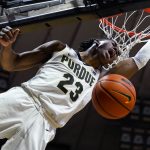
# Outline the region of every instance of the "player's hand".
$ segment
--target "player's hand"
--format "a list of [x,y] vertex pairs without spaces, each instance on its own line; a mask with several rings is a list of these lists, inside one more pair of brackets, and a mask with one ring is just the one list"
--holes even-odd
[[4,28],[3,27],[1,31],[0,32],[0,45],[2,45],[4,47],[10,46],[11,45],[15,42],[18,35],[20,31],[17,27],[17,29],[12,29],[11,27],[7,26]]

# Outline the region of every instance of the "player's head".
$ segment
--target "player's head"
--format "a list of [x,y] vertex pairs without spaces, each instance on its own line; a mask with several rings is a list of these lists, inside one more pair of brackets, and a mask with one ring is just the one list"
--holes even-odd
[[119,49],[117,45],[113,40],[107,39],[90,39],[90,40],[82,42],[79,49],[81,56],[86,63],[93,66],[94,68],[98,68],[100,66],[104,66],[108,64],[111,64],[116,58],[117,60],[117,56],[120,55]]

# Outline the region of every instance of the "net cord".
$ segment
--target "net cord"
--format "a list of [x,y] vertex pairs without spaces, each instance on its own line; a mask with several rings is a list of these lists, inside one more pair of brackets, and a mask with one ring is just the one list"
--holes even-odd
[[[115,60],[114,60],[112,64],[108,64],[107,67],[102,67],[106,70],[108,70],[118,63],[122,60],[123,60],[130,57],[129,56],[130,51],[136,44],[144,42],[147,42],[150,37],[150,25],[147,26],[143,31],[139,32],[138,33],[138,29],[145,23],[143,22],[150,18],[150,14],[146,15],[145,14],[144,10],[140,10],[140,11],[126,12],[124,15],[124,21],[120,28],[116,25],[119,20],[119,16],[120,17],[123,15],[119,15],[114,17],[108,18],[110,17],[100,19],[99,27],[104,33],[107,37],[109,39],[113,39],[118,45],[121,55]],[[133,29],[129,31],[127,29],[127,25],[130,19],[132,19],[137,12],[139,13],[139,19]]]

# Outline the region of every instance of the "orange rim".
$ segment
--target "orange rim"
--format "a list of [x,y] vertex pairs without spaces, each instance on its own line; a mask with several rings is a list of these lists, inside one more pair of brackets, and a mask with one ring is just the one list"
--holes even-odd
[[125,32],[131,37],[135,35],[136,34],[138,34],[139,37],[141,34],[142,33],[136,33],[132,31],[128,31],[116,26],[107,20],[108,19],[103,18],[98,21],[103,22],[101,23],[105,24],[111,27],[112,29],[117,31],[118,32],[125,33]]
[[144,12],[149,13],[150,13],[150,8],[146,8],[145,7]]

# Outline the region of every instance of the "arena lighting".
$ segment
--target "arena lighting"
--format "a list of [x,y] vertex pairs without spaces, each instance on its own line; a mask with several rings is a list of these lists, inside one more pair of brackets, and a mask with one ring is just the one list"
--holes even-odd
[[[2,26],[4,24],[5,27],[5,24],[10,23],[16,22],[17,25],[19,21],[20,22],[29,22],[29,20],[34,20],[39,19],[40,16],[44,17],[44,14],[48,14],[47,11],[49,10],[54,11],[53,9],[51,10],[52,5],[53,6],[56,6],[64,3],[66,1],[64,0],[49,0],[40,2],[37,1],[33,3],[25,3],[25,2],[29,2],[28,0],[24,1],[24,4],[22,0],[20,0],[20,2],[19,4],[19,0],[12,1],[8,1],[10,2],[9,4],[16,4],[14,5],[8,5],[8,3],[9,2],[4,0],[3,1],[3,2],[0,6],[1,13],[0,18],[0,26]],[[15,3],[11,3],[13,2],[15,2]],[[40,12],[37,12],[38,11]],[[39,18],[36,18],[37,17]]]
[[1,0],[0,2],[0,6],[1,5],[6,8],[15,7],[29,4],[32,4],[39,3],[52,1],[51,2],[54,0]]

